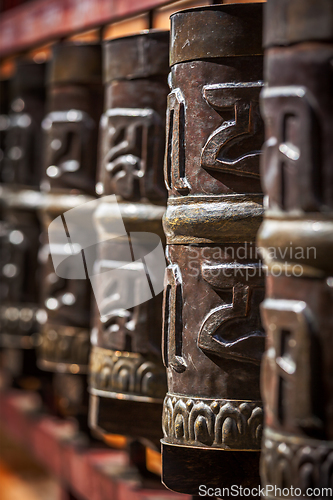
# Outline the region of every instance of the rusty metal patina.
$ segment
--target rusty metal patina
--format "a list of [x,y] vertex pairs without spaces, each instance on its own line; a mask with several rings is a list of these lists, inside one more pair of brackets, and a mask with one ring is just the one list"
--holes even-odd
[[[76,229],[78,233],[86,231],[84,203],[92,201],[96,182],[97,148],[98,125],[102,109],[102,76],[101,45],[96,43],[61,42],[53,46],[53,58],[48,65],[47,96],[47,113],[42,122],[44,140],[43,175],[41,185],[43,195],[43,205],[40,211],[40,218],[43,229],[43,238],[40,256],[42,267],[42,283],[41,304],[45,313],[41,327],[41,342],[38,352],[38,366],[42,369],[54,373],[53,389],[58,411],[63,414],[82,416],[82,422],[86,424],[88,407],[87,378],[90,343],[90,335],[92,300],[91,286],[88,279],[67,279],[60,276],[55,271],[50,253],[47,231],[50,223],[67,211],[83,205],[82,216],[78,221],[79,225]],[[60,242],[64,227],[60,217],[54,231],[59,233]]]
[[4,141],[4,156],[0,179],[2,183],[11,185],[30,186],[38,190],[41,176],[42,153],[41,146],[41,124],[45,111],[45,65],[22,59],[17,62],[15,73],[9,83],[10,108],[7,115],[8,119]]
[[5,148],[6,134],[9,128],[10,121],[8,115],[10,104],[10,97],[9,93],[10,85],[10,79],[4,79],[0,81],[0,182],[3,183],[2,173],[4,164],[5,152]]
[[270,0],[266,6],[265,37],[265,78],[267,86],[261,95],[261,108],[266,127],[266,138],[262,163],[262,177],[264,190],[267,197],[267,210],[258,238],[268,270],[266,298],[262,306],[262,317],[267,333],[266,351],[262,366],[262,390],[265,407],[265,429],[262,447],[261,472],[262,485],[274,488],[265,498],[282,499],[282,488],[299,488],[304,498],[312,498],[306,488],[333,488],[333,379],[332,375],[333,351],[333,319],[332,315],[333,291],[332,241],[333,227],[333,184],[332,151],[333,112],[332,103],[333,13],[331,1],[312,2],[307,0],[285,2]]
[[[40,133],[45,101],[45,64],[38,64],[30,60],[18,59],[15,73],[6,85],[8,104],[7,109],[2,107],[3,112],[0,117],[1,138],[0,181],[0,206],[1,216],[0,229],[1,237],[0,276],[0,344],[3,349],[3,364],[17,382],[25,378],[37,375],[35,349],[38,342],[38,328],[39,274],[38,258],[39,239],[41,231],[37,211],[41,203],[41,198],[38,188],[41,170]],[[34,378],[34,388],[37,382]]]
[[165,178],[169,195],[164,227],[167,239],[166,255],[168,263],[165,279],[164,306],[164,360],[168,376],[168,393],[164,401],[162,450],[163,462],[162,480],[168,488],[197,496],[200,484],[219,487],[234,484],[259,485],[259,459],[263,414],[259,388],[259,366],[264,347],[264,332],[260,322],[259,305],[264,295],[264,278],[259,260],[255,254],[254,242],[263,214],[259,167],[260,150],[263,140],[263,126],[259,109],[259,95],[262,88],[263,62],[261,44],[262,5],[257,4],[200,7],[177,13],[171,17],[171,73],[169,79],[171,90],[168,97],[165,166]]
[[130,248],[135,248],[143,234],[148,238],[157,236],[163,241],[162,217],[165,211],[166,193],[163,177],[166,99],[168,91],[167,78],[168,72],[169,32],[154,31],[113,40],[104,44],[105,109],[101,121],[101,144],[98,182],[96,188],[99,195],[115,195],[118,203],[104,202],[100,205],[96,219],[100,241],[111,239],[116,218],[120,213],[130,240],[126,236],[99,246],[97,264],[99,271],[96,292],[100,297],[99,303],[101,316],[97,313],[95,326],[92,332],[92,349],[90,361],[90,426],[103,435],[114,433],[144,440],[159,449],[159,441],[162,435],[161,424],[162,404],[166,389],[166,377],[161,355],[162,313],[162,292],[140,305],[140,299],[129,309],[112,303],[115,293],[124,300],[129,293],[142,294],[142,290],[128,290],[126,281],[120,276],[119,282],[106,271],[111,269],[114,261],[123,261]]

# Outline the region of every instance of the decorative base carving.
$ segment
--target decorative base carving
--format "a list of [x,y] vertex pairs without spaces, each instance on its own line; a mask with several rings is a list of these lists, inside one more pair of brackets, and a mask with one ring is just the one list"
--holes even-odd
[[[305,495],[307,488],[333,488],[333,442],[293,436],[276,432],[269,429],[265,429],[263,440],[261,466],[261,476],[264,488],[270,485],[276,486],[275,491],[279,492],[278,487],[282,493],[283,488],[300,488],[305,498],[311,498]],[[266,497],[271,499],[288,498],[282,495],[277,496],[268,494]],[[330,497],[329,492],[326,497]]]
[[42,329],[41,339],[41,343],[39,348],[38,363],[39,368],[48,371],[63,373],[65,372],[75,374],[79,373],[86,374],[88,370],[88,361],[90,345],[89,331],[81,328],[48,324]]
[[163,366],[156,363],[156,359],[152,360],[152,356],[128,352],[115,351],[98,347],[93,347],[91,352],[90,361],[90,393],[109,398],[119,398],[119,393],[121,393],[123,399],[131,399],[161,403],[166,391],[166,378]]
[[185,446],[206,447],[229,450],[260,450],[263,422],[263,410],[260,401],[244,401],[194,398],[168,394],[164,401],[162,425],[163,423],[164,442]]

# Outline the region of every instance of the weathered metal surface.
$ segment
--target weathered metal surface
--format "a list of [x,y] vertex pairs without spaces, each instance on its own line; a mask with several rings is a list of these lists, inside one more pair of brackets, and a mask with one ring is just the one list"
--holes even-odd
[[264,346],[264,333],[260,322],[259,305],[264,295],[264,277],[254,246],[255,238],[263,213],[259,173],[259,156],[264,134],[259,109],[259,94],[262,88],[261,22],[262,6],[258,4],[246,5],[218,6],[193,9],[174,14],[171,18],[171,91],[168,97],[165,168],[165,178],[169,194],[168,206],[164,219],[164,227],[167,239],[167,262],[164,298],[164,359],[168,375],[168,393],[164,401],[162,453],[163,457],[163,481],[166,486],[179,492],[198,495],[201,482],[212,487],[229,486],[233,484],[258,485],[259,468],[258,464],[263,416],[259,387],[259,366]]
[[311,41],[327,41],[332,39],[333,27],[333,6],[331,0],[310,0],[304,2],[303,0],[283,0],[279,1],[268,1],[265,11],[264,35],[263,39],[265,47],[274,46],[286,46],[295,43]]
[[[82,420],[83,427],[86,427],[88,406],[87,387],[87,377],[90,346],[90,337],[91,306],[92,298],[89,280],[67,279],[59,277],[55,272],[47,241],[46,231],[49,223],[57,216],[73,207],[73,195],[54,195],[53,201],[56,206],[49,205],[50,195],[46,196],[41,214],[41,219],[44,229],[44,243],[40,249],[41,281],[41,305],[44,315],[40,314],[40,341],[37,353],[37,364],[40,369],[54,373],[53,384],[54,406],[61,415],[74,415]],[[85,196],[82,200],[78,195],[77,204],[92,200]],[[85,230],[84,221],[81,230]]]
[[37,374],[35,352],[35,347],[38,341],[38,264],[37,260],[40,234],[40,226],[37,214],[41,201],[40,194],[37,189],[40,179],[41,158],[40,149],[40,125],[44,111],[45,97],[45,65],[21,59],[17,63],[15,75],[8,81],[7,92],[1,99],[7,99],[7,108],[2,102],[2,113],[0,118],[1,138],[0,180],[3,184],[0,189],[1,234],[0,281],[0,344],[3,349],[3,361],[16,382],[20,378]]
[[78,44],[71,42],[64,42],[53,46],[53,59],[49,66],[48,79],[48,113],[41,124],[44,131],[44,159],[42,188],[46,191],[54,191],[73,190],[72,193],[81,192],[94,195],[96,167],[98,124],[100,118],[102,107],[101,76],[101,48],[99,44]]
[[40,227],[35,206],[25,204],[24,196],[29,194],[37,205],[39,201],[38,192],[19,190],[15,192],[11,189],[6,191],[6,195],[2,190],[2,202],[4,206],[4,214],[5,222],[1,224],[3,228],[1,239],[0,287],[2,298],[0,308],[0,346],[3,352],[3,365],[13,377],[14,382],[25,377],[37,375],[35,350],[38,340],[38,267],[37,261]]
[[[207,7],[205,11],[205,17],[204,22],[202,16],[202,10],[197,8],[187,9],[186,15],[188,20],[185,26],[183,23],[183,16],[179,13],[173,14],[172,19],[170,49],[170,62],[171,66],[178,63],[189,61],[218,58],[262,55],[262,40],[257,36],[250,37],[248,33],[253,33],[261,31],[262,27],[262,14],[258,14],[258,10],[251,5],[242,5],[243,16],[239,16],[239,6],[235,5],[231,5],[224,11],[214,8]],[[201,27],[202,34],[200,37],[200,45],[197,41],[198,31]],[[221,29],[228,31],[228,36],[221,37]],[[215,42],[219,39],[219,43]]]
[[[79,206],[85,202],[91,201],[91,197],[83,196],[75,196],[62,194],[50,195],[44,196],[44,201],[40,216],[45,232],[43,236],[43,244],[39,254],[42,270],[42,285],[41,304],[45,312],[44,323],[42,327],[42,340],[39,350],[38,363],[41,368],[55,372],[82,373],[86,374],[90,347],[89,334],[91,307],[91,299],[90,284],[88,280],[62,278],[56,274],[50,252],[46,231],[50,223],[59,215],[68,210]],[[64,229],[62,219],[60,218],[56,228],[61,242]],[[86,220],[83,214],[81,226],[77,228],[78,232],[86,230],[85,224]],[[62,249],[59,244],[60,252]]]
[[[82,217],[77,218],[78,225],[75,229],[79,234],[85,232],[87,220],[84,204],[92,200],[96,181],[97,147],[98,124],[102,110],[101,46],[97,44],[89,44],[66,42],[54,45],[53,56],[48,68],[47,114],[42,123],[44,139],[43,179],[41,185],[44,195],[43,207],[40,211],[40,218],[43,228],[43,240],[40,255],[42,271],[42,285],[41,302],[44,312],[43,323],[41,327],[41,341],[38,351],[38,366],[42,369],[55,373],[53,388],[59,411],[64,414],[83,414],[86,421],[88,403],[86,390],[90,339],[91,304],[92,300],[91,287],[88,279],[69,279],[59,276],[55,271],[49,246],[47,232],[49,224],[64,213],[81,205]],[[61,243],[64,230],[63,221],[60,217],[53,228]],[[59,252],[63,251],[60,243]]]
[[31,190],[9,189],[3,186],[1,190],[1,199],[4,209],[4,230],[2,234],[2,246],[1,251],[2,259],[0,272],[2,299],[0,310],[1,343],[3,347],[14,348],[33,348],[36,340],[37,327],[38,293],[38,254],[40,231],[40,226],[36,210],[41,202],[40,193]]
[[[262,111],[266,126],[266,139],[262,164],[263,183],[268,206],[258,238],[268,269],[266,298],[262,306],[262,317],[267,333],[266,351],[262,366],[262,391],[265,405],[266,425],[262,448],[261,475],[263,486],[274,487],[266,498],[285,498],[284,487],[292,498],[291,487],[298,488],[306,498],[312,498],[312,492],[306,488],[333,488],[333,383],[332,370],[333,324],[331,311],[333,298],[332,263],[333,193],[332,144],[333,114],[331,92],[333,45],[333,14],[331,2],[291,1],[287,2],[269,1],[266,15],[266,87],[261,96]],[[321,498],[325,497],[325,491],[318,489],[315,494]],[[271,19],[272,12],[276,14],[275,20]]]
[[[55,257],[54,247],[51,257],[46,231],[51,221],[68,210],[79,207],[82,215],[78,220],[82,224],[75,229],[78,233],[86,231],[86,225],[87,219],[84,210],[84,204],[92,200],[90,196],[66,194],[48,194],[44,196],[40,217],[44,231],[42,244],[39,254],[41,270],[41,306],[43,310],[44,316],[40,313],[41,332],[37,362],[40,369],[53,373],[53,390],[54,406],[61,415],[74,415],[78,418],[83,429],[87,428],[88,397],[87,388],[87,377],[90,346],[90,331],[92,304],[92,297],[90,284],[88,279],[66,279],[57,275],[52,261]],[[62,241],[62,233],[65,231],[61,217],[56,227],[59,232],[59,241]]]
[[0,80],[0,182],[3,182],[2,176],[2,172],[4,163],[5,147],[5,138],[9,125],[9,119],[8,114],[10,101],[9,94],[9,79]]
[[10,96],[10,108],[8,112],[8,122],[6,128],[3,167],[1,173],[1,182],[12,185],[17,184],[38,187],[40,181],[42,156],[41,151],[41,122],[45,112],[45,64],[38,64],[31,61],[19,60],[16,66],[16,71],[10,82],[9,92]]
[[[129,253],[139,243],[142,232],[146,233],[146,239],[157,236],[163,240],[162,217],[165,210],[166,192],[163,180],[163,152],[164,148],[168,63],[168,32],[149,32],[143,34],[109,41],[104,46],[105,110],[101,120],[101,145],[99,178],[96,188],[98,194],[116,194],[118,203],[104,203],[100,205],[96,219],[100,241],[107,241],[98,249],[98,265],[99,273],[95,289],[102,319],[96,314],[95,326],[92,332],[92,348],[90,368],[90,426],[102,434],[115,433],[148,440],[158,447],[161,434],[162,401],[166,391],[165,371],[162,364],[160,343],[161,337],[162,293],[141,304],[140,296],[144,290],[128,289],[128,282],[121,274],[118,279],[108,272],[117,261],[133,261]],[[113,235],[114,227],[120,212],[128,236],[107,242]],[[133,294],[134,306],[128,309],[121,303]]]

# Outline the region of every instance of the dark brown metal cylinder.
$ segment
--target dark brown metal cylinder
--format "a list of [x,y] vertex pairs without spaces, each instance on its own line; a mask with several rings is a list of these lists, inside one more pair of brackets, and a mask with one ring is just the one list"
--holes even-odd
[[10,79],[4,79],[0,81],[0,182],[3,183],[3,172],[5,153],[5,141],[6,133],[9,127],[10,120],[8,114],[10,101],[9,92],[10,83]]
[[49,66],[48,77],[48,113],[44,119],[42,125],[44,132],[44,162],[42,187],[44,191],[62,191],[70,190],[74,193],[82,192],[91,195],[95,194],[98,125],[102,108],[101,75],[101,46],[97,44],[92,44],[65,42],[53,46],[53,59]]
[[35,187],[39,186],[41,171],[42,154],[41,149],[41,124],[45,111],[45,73],[46,65],[22,59],[17,62],[15,74],[11,79],[9,87],[10,107],[8,114],[8,124],[6,128],[3,166],[1,174],[1,182],[12,185],[16,184]]
[[263,415],[259,387],[259,365],[264,346],[264,334],[260,322],[259,307],[264,291],[264,278],[254,246],[255,237],[262,218],[262,198],[259,176],[259,155],[264,133],[259,111],[259,94],[262,87],[262,65],[261,34],[262,6],[258,4],[198,7],[171,16],[171,91],[168,97],[165,169],[165,178],[169,193],[168,205],[164,220],[164,228],[167,239],[167,266],[164,297],[164,359],[168,375],[168,393],[164,401],[162,453],[163,457],[163,482],[169,489],[197,496],[201,484],[211,487],[229,487],[233,484],[258,486],[259,476],[258,465]]
[[[52,58],[48,67],[48,84],[47,97],[48,113],[42,123],[44,134],[44,173],[41,187],[44,193],[43,206],[39,213],[43,229],[43,244],[40,254],[42,265],[42,287],[41,300],[45,315],[41,330],[41,343],[38,353],[38,367],[54,373],[54,393],[60,413],[80,416],[87,420],[87,376],[90,345],[91,307],[92,297],[90,283],[87,276],[83,279],[68,279],[58,275],[53,264],[57,246],[55,246],[51,257],[47,233],[50,223],[53,223],[53,235],[61,242],[66,230],[63,224],[63,214],[71,210],[80,212],[82,216],[78,218],[75,230],[78,234],[85,232],[87,222],[85,204],[94,199],[88,195],[94,194],[96,179],[98,125],[102,109],[101,45],[65,42],[54,45]],[[59,252],[64,250],[59,243]]]
[[[101,200],[96,219],[100,241],[106,241],[98,248],[98,266],[100,274],[96,276],[95,292],[99,297],[100,314],[96,314],[96,322],[92,334],[92,348],[90,370],[90,426],[104,435],[114,433],[144,440],[158,447],[161,436],[162,401],[166,391],[165,371],[161,359],[161,337],[162,293],[153,294],[150,299],[141,303],[140,296],[143,290],[128,290],[126,281],[120,273],[118,281],[110,271],[116,261],[125,261],[130,248],[134,249],[142,237],[163,240],[162,217],[165,210],[166,192],[163,180],[163,152],[164,146],[168,64],[168,32],[151,31],[146,33],[105,42],[104,53],[105,108],[101,121],[101,146],[97,194],[116,195],[113,202]],[[119,213],[128,235],[109,242]],[[133,307],[127,308],[121,304],[133,292],[135,296]],[[140,265],[141,260],[133,262],[129,255],[131,266]]]
[[41,203],[41,197],[39,192],[26,189],[14,189],[2,186],[0,193],[4,219],[2,223],[1,240],[1,255],[0,284],[1,290],[0,323],[0,344],[3,349],[3,362],[5,367],[16,380],[20,377],[37,375],[35,353],[35,348],[38,343],[39,273],[38,258],[39,242],[41,231],[37,211]]
[[262,365],[262,391],[265,407],[265,429],[262,447],[261,476],[267,499],[294,498],[291,488],[297,489],[302,498],[324,497],[332,495],[333,479],[333,322],[331,310],[333,301],[333,268],[332,264],[333,204],[332,132],[333,128],[332,84],[333,36],[333,17],[332,2],[293,1],[283,2],[271,0],[266,6],[265,37],[265,78],[267,85],[261,96],[261,108],[266,127],[266,139],[262,164],[263,187],[267,198],[267,210],[258,237],[268,271],[266,283],[266,298],[262,306],[262,317],[267,333],[266,351]]
[[2,103],[2,109],[5,113],[1,115],[0,124],[2,138],[3,156],[0,161],[0,195],[1,229],[0,286],[0,344],[3,349],[2,363],[13,377],[14,384],[20,381],[24,384],[29,379],[35,389],[39,384],[37,378],[31,379],[39,373],[36,367],[35,347],[38,342],[38,309],[39,277],[38,256],[39,240],[41,231],[37,211],[41,203],[41,197],[37,189],[40,181],[41,167],[40,143],[41,139],[41,123],[44,112],[45,98],[45,64],[38,64],[32,61],[22,59],[17,61],[15,73],[6,86],[7,95],[0,97],[8,99],[8,107],[3,107],[6,103]]

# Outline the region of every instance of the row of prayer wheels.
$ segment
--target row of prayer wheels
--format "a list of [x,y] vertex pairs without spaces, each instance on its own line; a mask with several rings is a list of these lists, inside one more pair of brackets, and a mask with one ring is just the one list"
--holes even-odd
[[73,416],[103,440],[119,434],[162,452],[162,481],[169,489],[196,496],[203,485],[216,491],[236,485],[251,489],[261,484],[266,499],[292,498],[291,487],[311,499],[313,492],[333,488],[333,60],[333,10],[331,0],[270,0],[266,3],[215,5],[184,10],[171,15],[171,33],[153,30],[100,43],[59,42],[54,45],[50,62],[38,64],[22,57],[11,80],[1,82],[0,151],[0,339],[2,364],[18,387],[39,389],[48,407],[61,416]]

